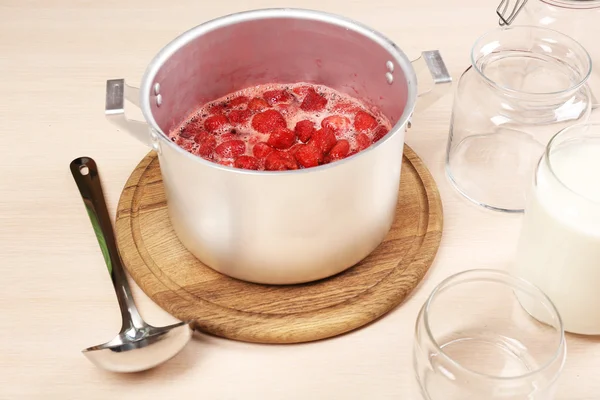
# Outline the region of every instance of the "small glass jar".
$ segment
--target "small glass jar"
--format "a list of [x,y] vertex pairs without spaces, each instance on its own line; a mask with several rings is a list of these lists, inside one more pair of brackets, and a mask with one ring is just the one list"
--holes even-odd
[[[557,380],[563,368],[566,357],[566,345],[560,316],[549,298],[531,283],[502,271],[481,269],[462,272],[447,278],[435,288],[423,306],[417,318],[414,345],[414,368],[422,398],[429,400],[469,400],[473,399],[498,400],[550,400],[554,398]],[[538,311],[538,316],[543,322],[532,317],[522,306],[523,301]]]
[[[550,142],[538,165],[522,223],[520,238],[517,248],[515,265],[516,273],[542,289],[556,306],[562,317],[566,331],[579,334],[600,335],[600,313],[597,307],[600,301],[600,124],[580,124],[568,128],[558,133]],[[536,317],[536,311],[531,308],[530,313]]]
[[521,0],[507,5],[507,0],[503,0],[498,10],[500,26],[510,24],[514,20],[514,24],[536,26],[549,28],[565,34],[578,41],[590,54],[593,66],[593,70],[589,82],[593,97],[593,108],[600,108],[600,47],[598,43],[600,36],[600,0]]
[[458,191],[473,202],[490,209],[508,212],[523,212],[526,196],[536,164],[553,134],[559,130],[575,123],[588,121],[591,108],[590,92],[586,83],[591,71],[591,62],[588,53],[578,42],[560,32],[538,27],[517,26],[493,30],[479,38],[472,49],[472,64],[461,76],[456,89],[447,149],[446,170],[448,177]]

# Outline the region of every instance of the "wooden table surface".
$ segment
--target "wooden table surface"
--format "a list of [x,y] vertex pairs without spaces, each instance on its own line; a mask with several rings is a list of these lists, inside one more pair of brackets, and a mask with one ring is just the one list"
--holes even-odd
[[[181,1],[143,0],[78,1],[74,0],[0,0],[0,117],[2,129],[0,145],[0,271],[0,399],[130,399],[165,398],[244,399],[415,399],[411,357],[414,323],[418,310],[434,286],[450,274],[472,268],[507,268],[511,265],[521,217],[483,211],[461,199],[451,188],[442,170],[452,101],[450,94],[414,119],[406,141],[421,156],[438,183],[445,210],[445,228],[439,255],[423,283],[405,303],[382,319],[362,329],[331,340],[299,345],[260,345],[236,342],[200,334],[175,358],[154,370],[132,375],[119,375],[98,370],[80,352],[83,348],[112,339],[121,326],[116,299],[94,235],[67,165],[77,156],[91,156],[98,162],[108,203],[113,218],[119,194],[131,171],[148,149],[107,122],[103,116],[105,80],[123,77],[137,84],[151,58],[165,44],[186,29],[218,16],[247,9],[280,6],[284,3],[274,0]],[[497,0],[329,0],[289,0],[284,5],[340,13],[374,27],[411,53],[439,48],[456,82],[469,61],[470,46],[480,34],[497,26],[495,11]],[[568,360],[559,383],[558,399],[600,399],[600,340],[568,335]],[[136,299],[146,320],[158,325],[174,320],[134,287]]]

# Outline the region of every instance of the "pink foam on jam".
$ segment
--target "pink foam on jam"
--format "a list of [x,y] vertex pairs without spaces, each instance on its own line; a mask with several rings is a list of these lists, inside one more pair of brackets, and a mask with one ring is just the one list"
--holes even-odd
[[[307,168],[337,161],[363,150],[384,136],[391,128],[391,122],[377,111],[371,110],[359,100],[322,85],[313,85],[305,83],[290,84],[270,84],[251,87],[235,92],[206,104],[190,115],[185,122],[169,133],[169,137],[184,150],[216,163],[243,168],[262,170],[279,170]],[[313,131],[313,139],[331,132],[335,137],[336,146],[340,141],[348,141],[336,147],[330,136],[325,145],[316,138],[303,143],[294,131],[297,123],[305,120],[312,121],[316,130],[324,130],[317,135]],[[268,148],[262,145],[261,157],[255,157],[254,146],[260,142],[268,144]],[[276,110],[283,119],[272,111],[259,115],[268,110]],[[275,155],[265,155],[272,150]],[[278,162],[280,157],[286,162]]]

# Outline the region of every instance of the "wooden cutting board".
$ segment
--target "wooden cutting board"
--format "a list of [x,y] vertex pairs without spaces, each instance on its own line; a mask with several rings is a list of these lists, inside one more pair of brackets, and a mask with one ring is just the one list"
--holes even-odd
[[275,286],[250,283],[227,277],[202,264],[181,244],[172,228],[167,213],[166,200],[157,156],[152,152],[144,158],[133,172],[124,189],[119,202],[116,224],[117,242],[124,265],[131,276],[148,296],[169,313],[182,320],[194,320],[195,329],[234,340],[265,343],[294,343],[318,340],[338,335],[368,324],[398,306],[422,279],[433,261],[439,246],[442,232],[442,206],[435,182],[421,160],[409,147],[405,145],[399,198],[395,222],[383,243],[363,261],[351,268],[330,278],[310,283],[288,286]]

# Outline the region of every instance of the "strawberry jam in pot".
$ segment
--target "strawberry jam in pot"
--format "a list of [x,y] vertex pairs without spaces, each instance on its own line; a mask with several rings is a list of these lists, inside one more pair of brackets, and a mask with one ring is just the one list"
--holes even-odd
[[186,151],[213,162],[242,169],[275,171],[292,170],[314,167],[343,159],[367,148],[387,134],[391,128],[391,122],[377,111],[371,110],[360,101],[322,85],[298,84],[269,84],[243,89],[206,104],[192,114],[182,125],[170,132],[169,138]]

